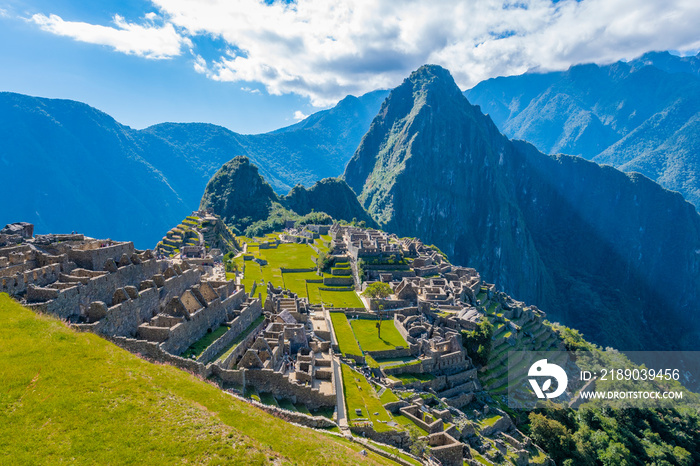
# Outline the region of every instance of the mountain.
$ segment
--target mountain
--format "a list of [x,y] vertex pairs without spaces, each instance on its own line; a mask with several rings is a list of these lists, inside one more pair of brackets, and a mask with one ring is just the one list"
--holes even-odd
[[352,189],[342,180],[335,178],[328,178],[319,181],[310,188],[305,188],[301,185],[295,186],[284,199],[283,203],[291,210],[300,215],[306,215],[312,212],[325,212],[335,219],[350,221],[354,219],[358,222],[364,222],[369,227],[377,227],[376,223],[368,213],[359,203]]
[[245,156],[238,156],[222,166],[207,184],[200,205],[200,209],[210,209],[217,213],[225,223],[240,233],[245,232],[249,237],[284,228],[285,220],[313,220],[313,223],[333,219],[349,221],[364,221],[369,226],[377,225],[359,203],[353,192],[343,180],[329,178],[321,180],[308,189],[299,184],[286,196],[277,196],[271,187],[260,174],[257,167]]
[[331,109],[319,112],[294,125],[265,134],[251,135],[241,135],[216,125],[184,123],[164,123],[147,128],[142,132],[168,144],[171,151],[151,154],[149,160],[167,173],[168,167],[180,172],[182,165],[187,166],[183,173],[197,173],[198,177],[198,190],[192,193],[198,200],[207,181],[223,164],[238,155],[245,155],[258,166],[266,179],[278,194],[284,194],[297,184],[310,186],[320,179],[340,175],[389,91],[375,91],[359,97],[348,96]]
[[348,165],[343,176],[363,205],[384,229],[402,236],[416,236],[434,244],[450,256],[454,263],[476,267],[484,277],[518,299],[536,303],[554,319],[576,327],[597,343],[625,349],[692,348],[700,332],[699,317],[694,303],[700,291],[700,215],[679,194],[668,191],[643,176],[623,172],[570,156],[546,156],[527,143],[509,141],[489,118],[463,96],[448,71],[436,66],[423,66],[391,92]]
[[1,210],[0,224],[25,219],[35,224],[38,232],[81,230],[94,237],[121,239],[131,238],[144,248],[158,240],[155,232],[165,230],[188,209],[187,203],[159,170],[144,158],[144,148],[136,132],[120,124],[106,114],[79,102],[35,98],[17,94],[0,93],[0,163],[3,175],[0,191],[5,201]]
[[573,66],[565,72],[535,73],[486,80],[465,92],[465,96],[489,115],[504,134],[511,138],[526,140],[545,153],[563,153],[578,155],[601,164],[608,164],[627,172],[637,171],[657,181],[663,186],[680,192],[696,206],[700,205],[700,74],[700,55],[692,57],[678,57],[666,52],[651,52],[629,62],[619,62],[604,66],[590,64]]
[[139,248],[152,248],[166,230],[198,206],[207,182],[222,165],[238,155],[245,155],[262,167],[265,176],[279,193],[285,193],[299,183],[309,187],[319,179],[340,175],[388,91],[376,91],[360,97],[348,96],[331,109],[316,113],[299,123],[267,134],[241,135],[219,126],[197,123],[177,124],[167,123],[139,130],[122,125],[106,114],[84,104],[68,100],[38,98],[14,93],[0,93],[0,166],[7,175],[0,186],[0,195],[8,199],[0,213],[0,224],[21,220],[35,223],[38,232],[79,230],[91,236],[133,240]]

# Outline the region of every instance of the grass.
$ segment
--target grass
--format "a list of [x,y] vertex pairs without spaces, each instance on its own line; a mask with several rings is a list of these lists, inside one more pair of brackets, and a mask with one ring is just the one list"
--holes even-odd
[[[321,299],[325,305],[329,307],[352,308],[362,308],[365,306],[354,291],[337,291],[319,290]],[[328,286],[323,288],[329,288]]]
[[426,382],[434,380],[435,376],[431,374],[427,373],[402,373],[404,374],[392,375],[391,377],[404,383],[405,384],[409,384],[415,382]]
[[481,419],[479,422],[479,424],[485,427],[489,426],[493,426],[497,421],[501,419],[502,416],[498,415],[499,414],[495,414],[487,418]]
[[56,319],[37,315],[11,300],[7,294],[0,294],[0,377],[2,384],[0,395],[0,464],[174,464],[178,463],[211,464],[256,464],[279,463],[308,464],[391,464],[387,460],[371,453],[366,457],[359,455],[362,446],[343,443],[328,435],[288,424],[246,403],[236,400],[216,387],[171,366],[149,363],[90,333],[75,332]]
[[184,358],[197,358],[214,342],[229,330],[229,327],[221,325],[211,332],[206,333],[202,338],[187,348],[181,356]]
[[378,362],[381,367],[384,367],[392,365],[396,365],[416,361],[416,358],[415,358],[411,356],[408,357],[398,358],[380,359]]
[[[379,432],[391,430],[392,428],[379,420],[390,421],[393,419],[383,406],[373,387],[367,381],[365,377],[343,363],[342,368],[343,385],[349,420],[352,421],[356,419],[366,419],[372,421],[375,431]],[[362,414],[356,414],[356,408],[361,409]],[[377,411],[378,415],[373,414]]]
[[279,406],[275,398],[272,394],[272,393],[267,392],[265,393],[261,393],[259,394],[261,402],[267,405],[274,406]]
[[390,454],[392,454],[401,458],[405,461],[409,463],[417,466],[421,466],[423,464],[402,451],[398,448],[383,444],[375,443],[377,442],[372,442],[373,445],[385,451]]
[[380,397],[380,401],[384,404],[388,403],[393,402],[399,401],[398,397],[388,388],[386,388]]
[[421,435],[428,435],[428,432],[416,424],[409,418],[400,414],[395,416],[394,417],[394,421],[405,428],[410,427],[417,429]]
[[341,312],[332,312],[330,314],[336,337],[340,351],[344,354],[351,354],[361,356],[362,352],[359,347],[349,323],[345,314]]
[[265,319],[264,315],[261,315],[254,321],[242,332],[228,345],[222,350],[220,354],[216,356],[213,360],[222,360],[229,356],[242,341]]
[[378,329],[376,328],[377,320],[361,319],[353,319],[350,323],[354,332],[355,336],[361,347],[365,351],[380,351],[393,349],[398,346],[408,347],[407,343],[399,333],[394,324],[394,320],[386,320],[382,322],[380,335],[378,335]]
[[285,399],[278,400],[278,404],[280,408],[288,410],[293,412],[297,412],[298,411],[294,405],[291,400],[285,398]]
[[[282,243],[277,248],[265,249],[251,248],[249,243],[249,250],[247,256],[267,260],[267,265],[261,266],[251,260],[245,262],[242,256],[235,259],[238,269],[242,270],[245,263],[245,272],[241,282],[245,285],[245,289],[249,292],[254,282],[258,285],[255,295],[262,294],[263,301],[266,297],[266,283],[271,282],[275,287],[283,286],[301,297],[308,297],[311,304],[324,304],[329,307],[351,307],[360,308],[364,307],[362,302],[353,290],[320,290],[320,288],[331,288],[318,283],[307,283],[308,280],[318,280],[331,275],[326,272],[320,276],[313,272],[304,272],[282,273],[282,269],[295,269],[316,268],[313,258],[317,253],[307,244]],[[239,237],[239,240],[252,240],[249,238]]]
[[294,405],[297,411],[304,414],[311,415],[311,413],[306,405],[302,403],[296,403]]

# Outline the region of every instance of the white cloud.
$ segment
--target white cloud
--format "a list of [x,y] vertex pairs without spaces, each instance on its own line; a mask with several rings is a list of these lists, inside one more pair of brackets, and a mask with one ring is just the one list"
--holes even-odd
[[6,9],[0,8],[0,18],[5,18],[9,17],[9,14]]
[[204,58],[199,55],[195,55],[194,65],[194,70],[198,73],[207,75],[209,74],[209,70],[206,62]]
[[151,23],[156,17],[147,15],[147,19],[151,24],[145,26],[127,22],[124,18],[118,15],[113,16],[115,27],[96,25],[83,22],[66,21],[56,15],[46,16],[42,14],[35,14],[30,19],[44,30],[58,35],[70,37],[79,41],[113,47],[117,51],[153,59],[161,59],[170,58],[181,54],[183,45],[191,47],[191,41],[177,33],[172,23],[166,23],[160,27]]
[[253,94],[261,94],[260,90],[255,88],[251,88],[246,86],[247,87],[241,87],[240,89],[243,91]]
[[[692,50],[700,48],[697,26],[700,22],[700,3],[696,0],[563,0],[555,4],[548,0],[481,0],[477,1],[389,0],[298,0],[292,3],[276,1],[270,4],[257,0],[210,0],[204,3],[185,0],[151,0],[159,12],[157,20],[164,22],[161,28],[122,23],[118,29],[109,28],[109,39],[99,36],[102,27],[81,23],[67,23],[56,17],[38,16],[43,28],[84,40],[111,45],[119,50],[154,57],[178,55],[183,39],[176,31],[189,37],[214,38],[224,45],[224,52],[206,62],[195,53],[195,70],[217,81],[261,83],[270,94],[295,93],[307,97],[317,106],[330,105],[346,95],[395,86],[413,70],[425,63],[435,63],[449,68],[461,88],[468,88],[489,77],[522,73],[530,69],[564,69],[573,64],[587,62],[605,63],[637,56],[649,50]],[[136,47],[150,41],[125,39],[138,36],[142,30],[152,30],[159,37],[167,37],[168,48],[160,42],[143,50]],[[124,33],[124,39],[117,40],[112,34]],[[72,25],[66,33],[65,24]]]
[[299,110],[296,110],[294,114],[293,119],[299,121],[304,119],[308,117],[309,116],[305,114]]

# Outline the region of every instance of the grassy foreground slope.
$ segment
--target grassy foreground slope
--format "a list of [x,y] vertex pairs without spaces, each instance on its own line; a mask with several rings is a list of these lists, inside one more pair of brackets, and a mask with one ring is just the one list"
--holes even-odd
[[219,389],[171,366],[150,364],[93,334],[74,332],[52,317],[40,316],[12,301],[6,293],[0,295],[0,464],[55,464],[59,463],[110,464],[123,463],[156,464],[192,463],[279,464],[382,464],[388,461],[371,453],[367,458],[359,454],[360,447],[321,433],[288,424],[224,393]]

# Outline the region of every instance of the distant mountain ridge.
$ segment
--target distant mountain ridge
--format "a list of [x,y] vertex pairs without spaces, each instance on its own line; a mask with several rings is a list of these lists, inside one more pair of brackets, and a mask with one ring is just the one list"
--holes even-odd
[[0,188],[1,195],[11,200],[0,211],[0,224],[26,220],[36,224],[38,232],[79,230],[95,237],[133,240],[140,249],[153,247],[166,230],[198,206],[207,182],[222,165],[238,155],[245,155],[261,167],[262,172],[279,194],[284,194],[299,183],[309,187],[320,179],[340,175],[388,91],[376,91],[360,97],[347,96],[334,108],[316,113],[299,123],[267,134],[241,135],[219,126],[200,123],[165,123],[137,131],[119,123],[110,116],[83,103],[67,100],[38,98],[14,93],[0,92],[0,165],[7,174]]
[[568,71],[494,78],[482,82],[463,94],[488,114],[507,137],[529,141],[544,153],[562,153],[578,155],[601,164],[609,164],[626,172],[637,171],[655,180],[663,186],[680,192],[696,206],[700,206],[700,54],[693,57],[678,57],[666,52],[650,52],[634,60],[603,66],[591,64],[572,66]]
[[678,194],[666,190],[641,175],[630,175],[571,156],[546,156],[527,143],[508,141],[489,118],[463,96],[448,71],[436,66],[423,66],[390,93],[346,169],[344,178],[382,228],[402,236],[415,236],[437,245],[456,263],[477,268],[488,281],[492,281],[516,298],[540,305],[552,318],[574,326],[600,345],[612,344],[621,349],[693,348],[700,331],[700,318],[694,304],[700,292],[700,215]]

